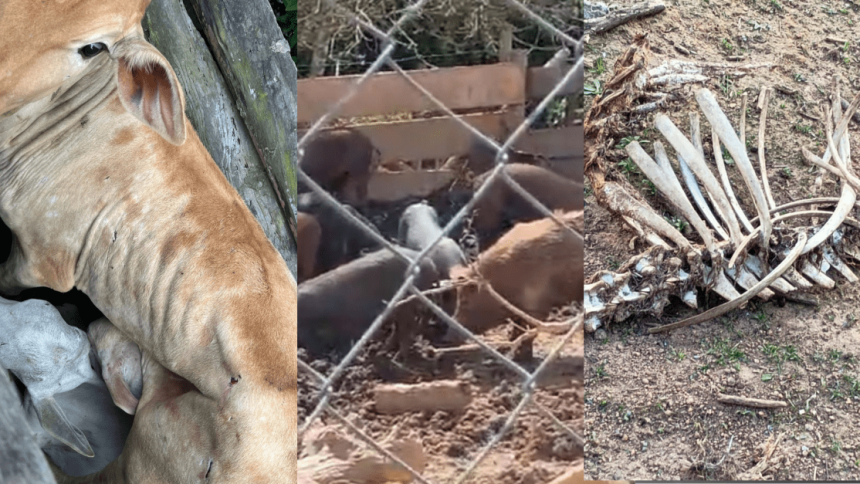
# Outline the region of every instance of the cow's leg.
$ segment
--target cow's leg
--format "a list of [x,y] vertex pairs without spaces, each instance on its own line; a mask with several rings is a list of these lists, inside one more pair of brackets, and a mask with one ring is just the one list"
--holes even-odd
[[25,289],[42,286],[33,275],[16,238],[13,244],[9,257],[6,262],[0,264],[0,295],[7,297],[14,297],[20,294]]

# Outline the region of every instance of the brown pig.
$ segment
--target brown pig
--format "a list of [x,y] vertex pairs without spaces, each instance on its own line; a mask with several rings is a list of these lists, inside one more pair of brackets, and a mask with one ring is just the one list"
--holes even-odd
[[532,316],[539,319],[546,317],[552,309],[583,298],[583,239],[581,235],[583,231],[583,211],[562,213],[557,212],[557,216],[576,233],[561,226],[549,218],[527,223],[520,223],[504,235],[491,247],[481,254],[476,262],[467,267],[456,267],[450,272],[458,287],[455,319],[473,332],[481,333],[503,323],[506,318],[514,316],[478,284],[479,279],[478,272],[502,296],[515,306]]
[[367,188],[372,173],[379,162],[379,152],[365,135],[358,130],[346,128],[320,132],[306,147],[299,167],[312,179],[324,189],[339,196],[345,201],[354,205],[362,205],[367,197]]

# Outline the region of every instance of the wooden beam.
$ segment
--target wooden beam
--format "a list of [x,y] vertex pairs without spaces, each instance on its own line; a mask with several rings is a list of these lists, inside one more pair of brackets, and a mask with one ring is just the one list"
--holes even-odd
[[[459,156],[468,153],[473,135],[452,118],[432,118],[399,122],[370,124],[352,126],[364,133],[380,151],[382,163],[397,160],[417,161],[429,159],[444,160],[451,156]],[[583,126],[577,125],[560,128],[528,131],[515,143],[514,148],[528,153],[542,155],[550,159],[553,168],[563,175],[582,182]],[[510,113],[498,113],[469,115],[462,117],[465,121],[485,134],[501,142],[510,129]],[[306,130],[299,130],[299,137],[303,136]]]
[[290,225],[294,240],[296,236],[295,228],[297,195],[297,164],[298,156],[296,130],[297,69],[290,54],[290,47],[277,23],[268,0],[191,0],[211,50],[259,155],[277,189],[279,202]]
[[572,157],[583,152],[584,142],[584,133],[582,125],[572,125],[563,127],[529,131],[522,136],[516,144],[517,149],[535,154],[539,154],[551,158],[563,158]]
[[[525,103],[525,89],[526,81],[519,66],[509,63],[497,63],[488,65],[409,71],[411,78],[426,89],[449,108],[455,110],[521,104]],[[361,91],[340,109],[335,117],[351,117],[425,111],[438,111],[439,107],[414,87],[397,72],[385,72],[374,75],[360,87]],[[361,77],[360,75],[298,80],[298,124],[312,123],[333,108],[337,101],[351,91],[354,84]]]

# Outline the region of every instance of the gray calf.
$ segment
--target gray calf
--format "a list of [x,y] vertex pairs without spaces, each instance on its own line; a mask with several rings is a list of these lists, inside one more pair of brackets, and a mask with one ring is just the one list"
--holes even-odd
[[[398,234],[399,241],[407,247],[414,250],[421,251],[431,244],[442,232],[436,210],[424,201],[409,206],[404,211],[399,221]],[[443,237],[429,254],[444,280],[448,279],[450,269],[458,265],[465,265],[467,261],[462,251],[456,242],[448,237]]]
[[22,302],[10,301],[0,298],[0,365],[15,374],[27,388],[24,403],[30,425],[41,448],[64,473],[73,476],[80,476],[99,471],[120,455],[132,423],[131,418],[114,405],[107,387],[95,369],[97,365],[86,334],[82,331],[67,324],[57,310],[49,302],[33,299]]

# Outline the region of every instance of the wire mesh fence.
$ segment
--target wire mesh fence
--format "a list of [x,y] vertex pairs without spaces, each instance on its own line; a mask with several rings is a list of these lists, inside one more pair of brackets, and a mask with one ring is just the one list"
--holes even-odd
[[[465,120],[397,64],[392,58],[398,33],[414,28],[421,11],[432,0],[418,0],[405,8],[397,21],[384,32],[369,19],[338,4],[333,0],[323,0],[329,9],[334,9],[382,44],[381,52],[362,75],[350,86],[346,95],[333,101],[324,114],[315,120],[298,142],[300,166],[309,142],[338,116],[344,106],[361,93],[368,80],[385,67],[396,73],[431,102],[433,106],[495,152],[495,165],[467,203],[458,209],[432,243],[412,256],[387,239],[374,227],[300,170],[299,180],[328,207],[408,265],[399,288],[369,326],[343,357],[325,374],[306,361],[299,360],[299,370],[315,382],[312,410],[300,423],[299,442],[310,428],[326,416],[348,428],[353,435],[390,461],[398,464],[418,482],[427,483],[432,481],[374,438],[360,423],[344,414],[334,403],[336,388],[373,339],[378,337],[399,306],[417,301],[456,333],[481,348],[486,356],[518,377],[518,399],[511,410],[488,423],[479,451],[468,457],[459,456],[455,482],[464,482],[473,477],[476,469],[499,443],[504,440],[519,418],[527,412],[533,412],[549,422],[571,442],[581,457],[583,442],[582,434],[569,419],[562,419],[535,398],[541,378],[550,366],[558,363],[559,355],[581,337],[583,321],[580,302],[571,297],[567,315],[554,327],[561,330],[542,361],[530,370],[495,348],[450,315],[432,299],[431,291],[422,291],[416,283],[420,274],[421,264],[444,238],[452,234],[455,227],[466,222],[478,202],[486,196],[493,183],[503,182],[543,216],[551,219],[575,238],[582,239],[582,234],[561,220],[561,213],[545,205],[515,180],[505,168],[510,160],[509,154],[517,142],[570,84],[576,81],[581,92],[583,73],[583,41],[563,31],[517,0],[506,0],[507,6],[553,35],[564,49],[567,63],[556,84],[507,136],[501,144]],[[298,324],[302,325],[301,299]],[[582,405],[581,401],[569,405]]]

